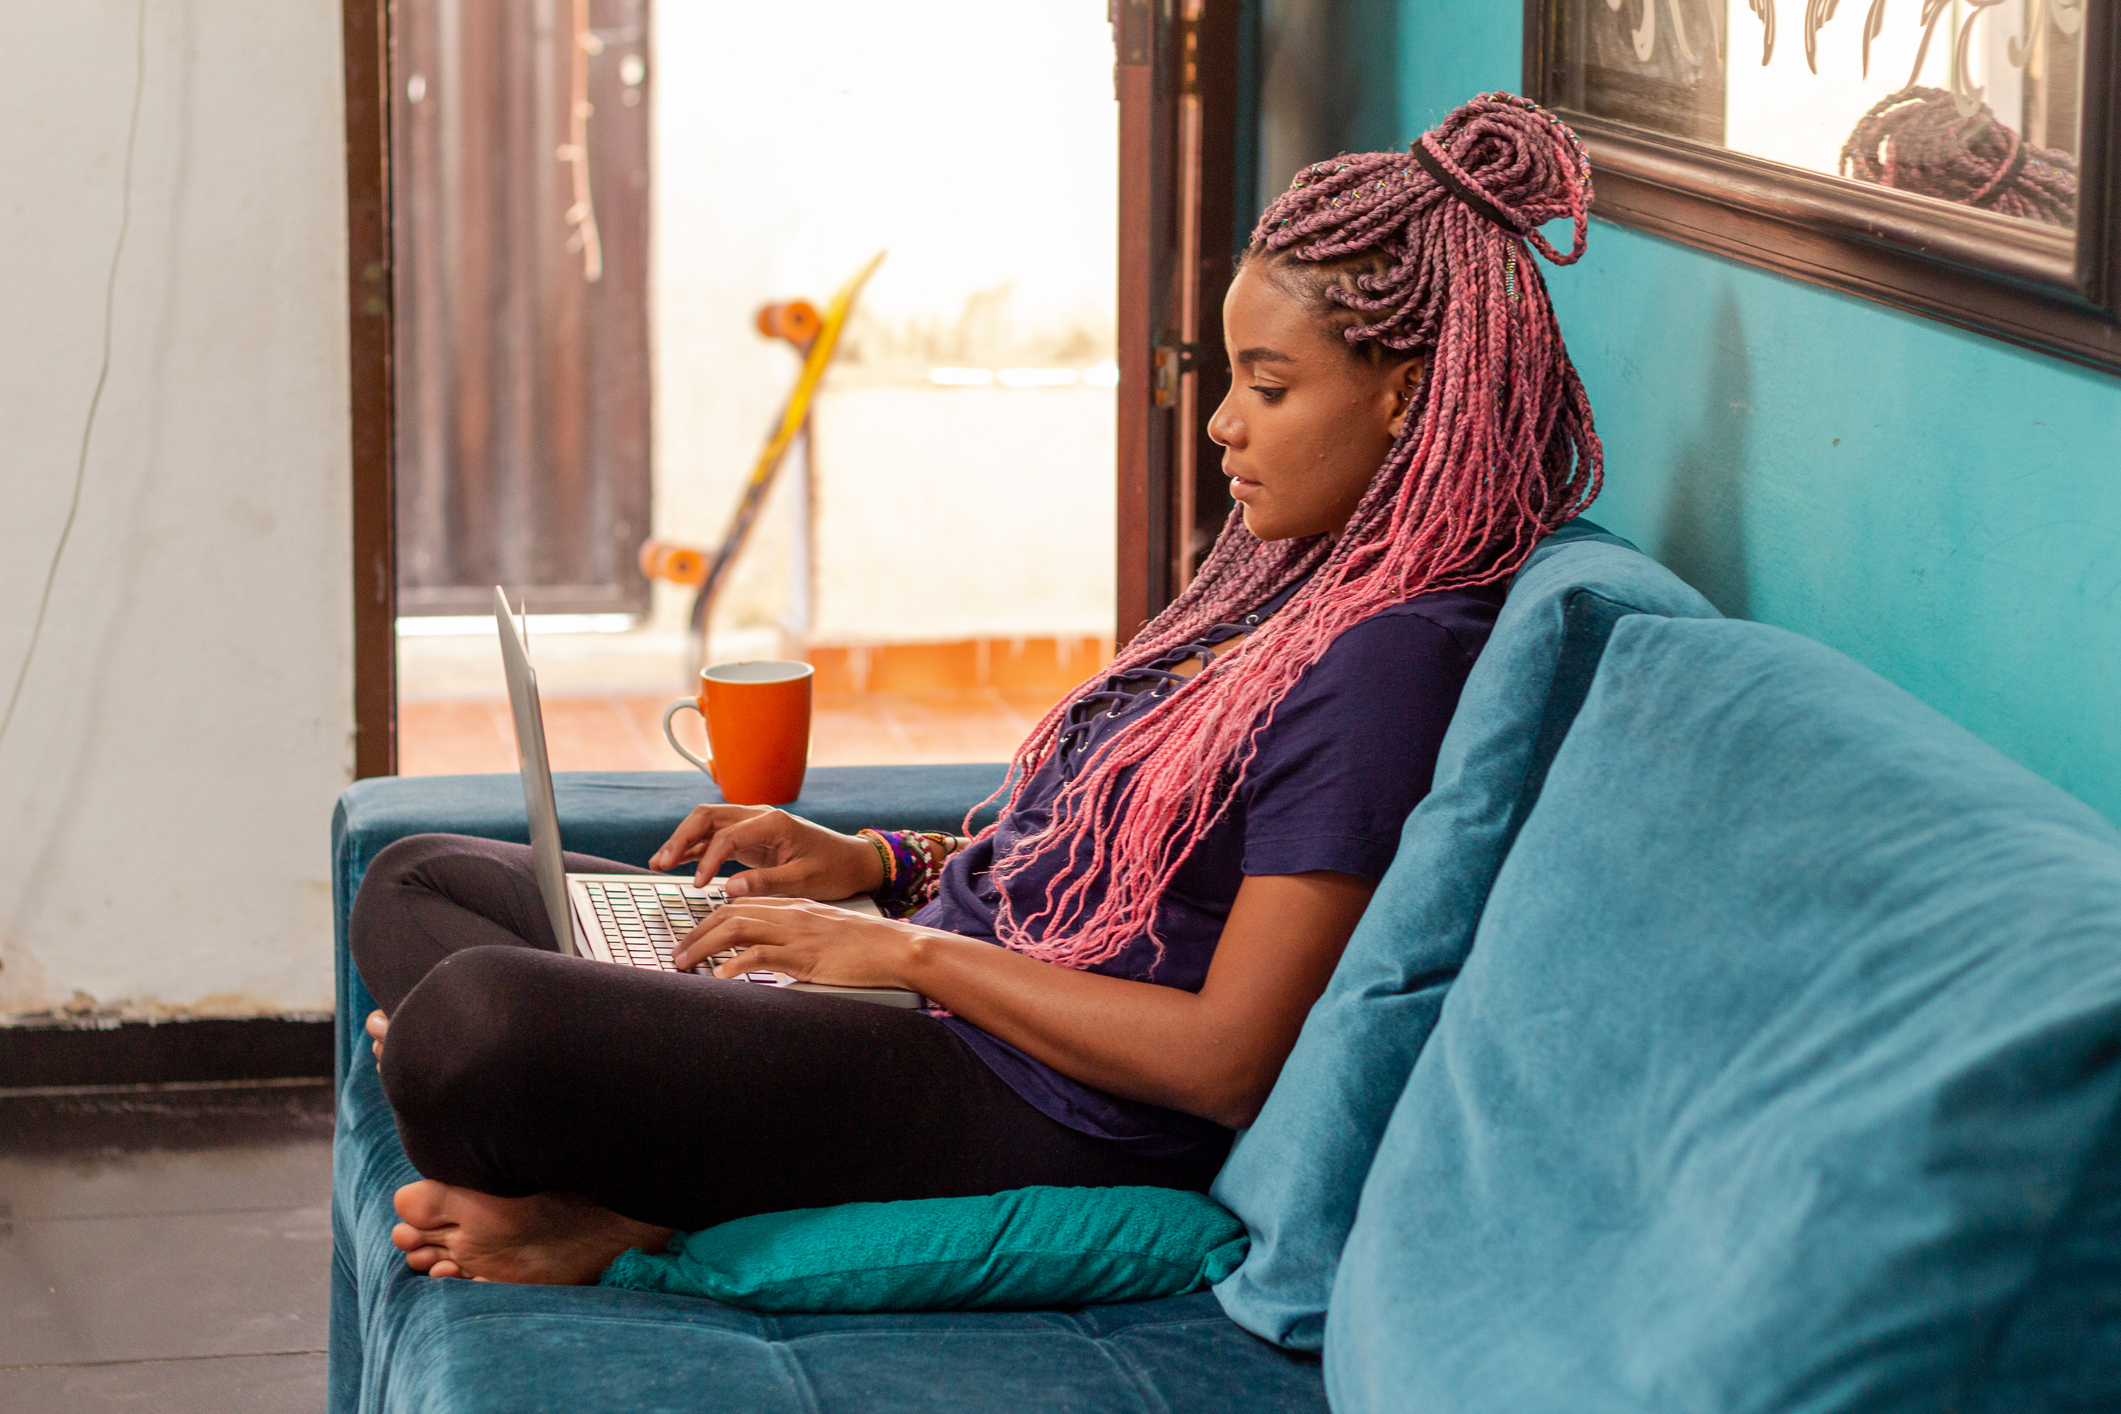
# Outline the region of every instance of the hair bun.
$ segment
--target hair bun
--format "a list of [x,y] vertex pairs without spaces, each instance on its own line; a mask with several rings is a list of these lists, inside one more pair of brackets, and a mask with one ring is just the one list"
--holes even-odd
[[[1408,152],[1347,154],[1303,168],[1286,191],[1271,203],[1253,232],[1253,242],[1271,250],[1293,249],[1304,260],[1329,260],[1369,247],[1403,253],[1418,237],[1416,228],[1443,203],[1456,203],[1513,239],[1522,239],[1556,265],[1572,264],[1584,254],[1593,191],[1589,161],[1575,132],[1550,113],[1518,95],[1495,91],[1467,101],[1410,147]],[[1573,248],[1564,256],[1546,241],[1537,228],[1563,216],[1573,221]]]
[[2078,163],[2069,152],[2036,146],[1998,118],[1985,102],[1962,114],[1954,94],[1931,87],[1909,87],[1883,98],[1860,118],[1840,152],[1839,171],[1843,176],[2022,219],[2067,227],[2073,222],[2078,199]]
[[[1519,95],[1499,91],[1480,95],[1452,111],[1438,126],[1415,143],[1441,162],[1445,172],[1504,214],[1522,237],[1555,264],[1571,264],[1583,255],[1593,194],[1590,164],[1577,134],[1552,114]],[[1561,217],[1571,218],[1574,234],[1571,251],[1564,257],[1545,241],[1536,228]]]

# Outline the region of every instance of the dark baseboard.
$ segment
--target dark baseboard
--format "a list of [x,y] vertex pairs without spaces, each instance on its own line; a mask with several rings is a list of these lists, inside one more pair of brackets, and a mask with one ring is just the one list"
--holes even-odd
[[[329,1143],[333,1128],[333,1086],[329,1080],[288,1079],[227,1082],[0,1090],[0,1157],[27,1157],[155,1150],[200,1150],[281,1145],[291,1142]],[[5,1196],[0,1194],[0,1233],[5,1231]]]
[[8,1090],[330,1078],[334,1070],[333,1024],[329,1018],[259,1017],[148,1022],[41,1021],[0,1026],[0,1093]]

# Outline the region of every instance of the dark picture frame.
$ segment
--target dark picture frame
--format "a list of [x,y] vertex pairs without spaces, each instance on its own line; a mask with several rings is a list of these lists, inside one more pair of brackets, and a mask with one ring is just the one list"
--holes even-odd
[[1576,128],[1593,164],[1598,216],[1726,256],[2112,372],[2121,372],[2121,202],[2114,165],[2121,157],[2121,4],[2095,0],[2085,6],[2077,223],[2074,231],[2047,227],[1795,168],[1571,109],[1561,40],[1566,0],[1524,0],[1524,92]]

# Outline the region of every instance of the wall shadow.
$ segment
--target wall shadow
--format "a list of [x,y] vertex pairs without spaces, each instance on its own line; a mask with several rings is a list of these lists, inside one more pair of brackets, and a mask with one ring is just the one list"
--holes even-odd
[[1262,206],[1286,189],[1296,172],[1306,165],[1343,152],[1390,150],[1402,147],[1412,134],[1400,134],[1399,7],[1395,0],[1259,0],[1258,163],[1256,198]]
[[1712,335],[1712,354],[1702,393],[1700,428],[1675,458],[1660,539],[1659,557],[1728,617],[1750,618],[1750,578],[1745,539],[1748,421],[1752,417],[1750,363],[1735,297],[1726,289],[1719,302]]

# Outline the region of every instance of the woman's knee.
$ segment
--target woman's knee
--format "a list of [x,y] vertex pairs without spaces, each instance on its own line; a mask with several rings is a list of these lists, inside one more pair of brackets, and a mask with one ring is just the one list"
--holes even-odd
[[381,1066],[384,1088],[402,1122],[461,1124],[474,1115],[505,1112],[535,1093],[545,1057],[555,991],[548,973],[558,958],[532,950],[502,946],[480,946],[453,953],[438,962],[406,996],[391,1019]]
[[476,842],[461,836],[441,833],[429,833],[404,837],[393,842],[378,853],[365,870],[353,904],[352,915],[357,921],[364,913],[373,914],[391,892],[410,884],[414,884],[438,862],[476,848]]
[[416,879],[432,863],[462,848],[461,838],[445,834],[421,834],[398,839],[379,852],[365,870],[349,912],[349,941],[356,949],[379,932],[391,909],[391,895]]
[[476,852],[482,842],[450,834],[431,833],[400,838],[379,852],[366,869],[348,914],[348,947],[358,973],[374,987],[386,978],[401,992],[419,975],[417,970],[408,974],[398,954],[408,930],[406,913],[413,893],[433,890],[438,882],[437,870],[446,869],[448,861]]

